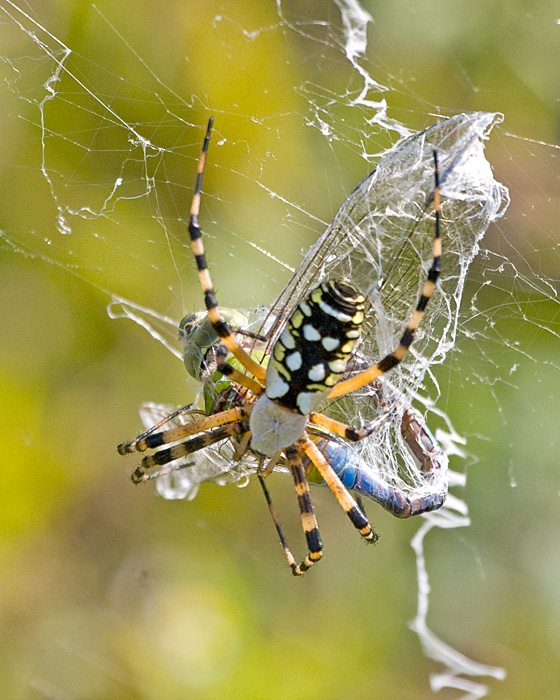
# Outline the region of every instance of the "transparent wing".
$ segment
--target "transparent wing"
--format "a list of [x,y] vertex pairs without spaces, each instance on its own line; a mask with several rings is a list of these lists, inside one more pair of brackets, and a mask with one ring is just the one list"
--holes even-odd
[[[363,334],[354,359],[349,365],[357,369],[382,357],[395,348],[417,303],[433,257],[434,220],[431,214],[434,184],[434,148],[438,154],[442,203],[441,231],[443,248],[440,279],[406,360],[384,380],[386,400],[396,417],[369,439],[355,446],[361,458],[386,479],[402,490],[420,490],[426,485],[417,464],[406,447],[399,426],[406,407],[416,398],[425,373],[431,366],[441,363],[455,341],[460,305],[469,265],[477,254],[479,243],[491,222],[500,217],[507,203],[507,190],[495,181],[489,164],[484,157],[483,142],[501,115],[486,113],[468,113],[443,120],[412,137],[389,153],[349,196],[327,229],[306,254],[297,270],[269,309],[274,321],[269,335],[269,351],[292,310],[309,290],[326,278],[340,278],[353,283],[367,298],[369,307]],[[356,427],[372,419],[378,411],[379,387],[367,386],[360,391],[333,401],[325,411]]]
[[[293,276],[271,306],[271,313],[276,316],[270,339],[271,347],[290,313],[308,291],[326,278],[340,278],[353,283],[368,299],[370,311],[360,349],[361,353],[370,358],[379,358],[394,348],[417,302],[432,259],[434,224],[429,212],[433,198],[434,176],[434,148],[438,153],[442,202],[442,224],[443,256],[439,291],[430,302],[423,328],[432,328],[431,318],[441,316],[444,323],[440,332],[439,353],[429,352],[429,362],[442,359],[454,326],[468,267],[478,250],[478,243],[491,222],[500,215],[504,200],[504,188],[494,181],[490,167],[483,154],[483,140],[501,115],[486,113],[470,113],[446,119],[417,134],[389,153],[372,173],[361,182],[348,197],[327,229],[309,250]],[[415,355],[425,355],[432,335],[421,328],[414,343]]]

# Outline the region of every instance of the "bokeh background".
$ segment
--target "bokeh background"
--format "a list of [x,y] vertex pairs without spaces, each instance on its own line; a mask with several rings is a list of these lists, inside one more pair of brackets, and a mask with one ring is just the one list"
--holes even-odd
[[[397,521],[373,507],[368,511],[382,537],[376,549],[365,548],[327,492],[314,492],[326,553],[324,561],[302,581],[291,578],[256,483],[242,489],[205,484],[193,502],[162,500],[151,486],[133,489],[128,476],[135,460],[118,458],[114,445],[139,433],[138,405],[147,400],[183,405],[190,397],[181,363],[140,326],[106,314],[113,293],[176,319],[201,305],[197,279],[184,244],[184,220],[204,126],[211,111],[216,120],[203,209],[217,290],[225,305],[249,307],[270,301],[289,273],[262,249],[293,266],[382,151],[399,138],[398,128],[417,130],[453,113],[480,109],[505,113],[487,148],[497,178],[509,186],[512,202],[505,218],[490,230],[471,274],[457,348],[438,372],[441,406],[467,441],[468,458],[452,465],[468,474],[467,486],[455,493],[468,503],[472,524],[466,529],[433,531],[425,543],[431,587],[429,625],[443,640],[477,661],[506,669],[506,680],[486,679],[492,699],[557,698],[560,647],[559,364],[558,104],[560,15],[556,3],[539,0],[361,2],[371,16],[365,53],[352,64],[343,44],[350,2],[179,2],[35,2],[17,5],[1,0],[0,219],[0,404],[3,445],[0,520],[0,696],[4,698],[98,699],[433,698],[428,679],[441,668],[425,656],[408,624],[416,611],[417,575],[410,542],[420,523]],[[301,541],[290,480],[276,477],[275,502],[297,551]],[[386,89],[364,97],[387,103],[387,118],[368,125],[381,106],[355,103],[367,74]],[[448,688],[437,695],[445,700],[468,695]],[[119,176],[124,182],[117,197],[111,196]]]

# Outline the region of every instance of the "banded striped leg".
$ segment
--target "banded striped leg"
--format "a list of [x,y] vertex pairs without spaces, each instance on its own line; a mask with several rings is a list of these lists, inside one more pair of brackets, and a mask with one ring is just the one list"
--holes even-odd
[[212,431],[198,435],[186,441],[161,450],[143,458],[142,462],[133,473],[131,478],[134,483],[138,483],[170,473],[189,466],[189,464],[174,465],[148,474],[149,470],[155,467],[161,467],[230,437],[241,435],[249,431],[248,421],[236,421],[219,427]]
[[322,426],[330,432],[351,441],[358,441],[363,439],[375,432],[390,419],[392,415],[392,411],[386,411],[381,413],[371,421],[359,428],[354,428],[346,424],[331,418],[321,413],[314,413],[310,414],[309,419],[310,423]]
[[227,356],[227,348],[219,344],[216,350],[216,368],[221,374],[230,379],[237,384],[248,389],[256,396],[262,393],[264,387],[260,384],[250,377],[244,374],[226,362]]
[[360,428],[356,429],[320,413],[312,413],[309,418],[310,424],[314,424],[319,425],[326,429],[330,432],[351,441],[356,441],[364,438],[376,431],[391,420],[394,415],[394,409],[387,406],[387,402],[383,394],[382,388],[376,386],[375,395],[371,397],[375,405],[380,411],[376,417]]
[[301,520],[308,548],[308,554],[299,566],[292,566],[293,575],[300,575],[304,573],[322,557],[322,545],[309,490],[309,485],[306,478],[300,451],[297,445],[293,445],[286,449],[288,464],[293,476],[301,516]]
[[[117,447],[119,454],[125,454],[137,451],[142,452],[148,449],[153,449],[188,437],[225,424],[248,419],[253,406],[247,406],[230,409],[204,418],[200,420],[176,426],[167,430],[155,433],[147,431],[130,443],[125,443]],[[180,410],[171,415],[171,419],[184,411]],[[166,418],[156,425],[160,425],[170,419]]]
[[314,442],[313,442],[305,435],[300,442],[305,452],[337,499],[339,503],[346,513],[354,526],[367,541],[373,542],[377,541],[378,537],[371,527],[366,517],[333,469],[329,464]]
[[120,455],[124,455],[138,451],[144,451],[147,447],[145,442],[145,438],[152,434],[157,432],[164,425],[178,417],[192,411],[194,404],[193,402],[174,411],[155,424],[151,426],[133,440],[129,442],[120,444],[117,446],[117,450]]
[[[439,178],[437,153],[434,149],[434,175],[435,179],[434,194],[435,228],[433,247],[433,262],[416,308],[411,317],[397,348],[374,365],[353,377],[347,380],[339,382],[328,395],[328,399],[342,396],[354,391],[373,381],[398,365],[406,355],[413,341],[415,332],[419,325],[428,303],[435,289],[440,272],[441,255],[442,249],[440,234],[440,205]],[[362,439],[372,432],[369,431],[355,439]]]
[[201,154],[198,165],[196,184],[190,211],[189,231],[191,242],[191,246],[197,265],[199,278],[204,295],[209,318],[217,334],[228,349],[245,368],[258,379],[264,383],[265,369],[250,357],[236,340],[229,325],[220,312],[206,260],[201,230],[199,224],[199,218],[202,184],[205,164],[213,123],[212,116],[209,120]]
[[314,512],[308,485],[298,445],[292,445],[286,449],[286,455],[289,467],[292,473],[299,505],[302,525],[306,539],[308,549],[308,553],[304,560],[298,565],[288,545],[279,523],[278,517],[271,501],[270,494],[262,476],[258,477],[266,499],[268,507],[292,572],[296,576],[302,575],[312,567],[322,556],[322,544]]

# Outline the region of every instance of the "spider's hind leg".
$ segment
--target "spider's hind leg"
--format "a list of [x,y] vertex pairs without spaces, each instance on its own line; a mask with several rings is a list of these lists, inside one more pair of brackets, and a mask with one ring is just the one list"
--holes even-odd
[[297,563],[288,545],[280,525],[278,517],[272,503],[269,491],[262,476],[258,476],[265,498],[288,562],[295,576],[303,575],[307,571],[322,557],[322,544],[312,503],[307,480],[301,457],[300,449],[296,444],[286,448],[286,455],[288,464],[293,477],[300,510],[302,524],[308,547],[308,554],[300,564]]
[[339,503],[346,513],[354,526],[364,538],[369,542],[377,542],[378,536],[372,528],[363,510],[349,492],[328,462],[315,443],[311,441],[306,434],[300,442],[305,452],[337,499]]
[[[441,270],[442,245],[440,231],[440,199],[438,162],[437,151],[434,149],[434,201],[435,231],[433,241],[433,259],[419,299],[416,308],[409,319],[408,324],[396,348],[378,362],[351,378],[337,383],[327,398],[334,398],[348,394],[375,380],[398,366],[408,352],[427,306],[435,290]],[[364,433],[356,439],[361,439],[371,433]]]

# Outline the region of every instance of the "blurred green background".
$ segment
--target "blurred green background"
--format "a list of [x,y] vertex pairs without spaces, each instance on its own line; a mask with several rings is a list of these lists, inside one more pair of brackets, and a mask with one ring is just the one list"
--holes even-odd
[[[425,543],[432,595],[429,625],[442,639],[476,661],[507,669],[506,680],[486,679],[493,699],[556,698],[560,681],[560,596],[558,428],[559,357],[558,108],[558,5],[547,1],[363,2],[371,17],[366,54],[353,67],[344,55],[342,2],[120,2],[27,2],[24,15],[1,0],[0,221],[0,393],[4,441],[1,507],[0,678],[1,698],[313,699],[430,698],[429,676],[442,668],[426,657],[407,624],[415,616],[417,583],[411,540],[420,522],[399,522],[371,506],[368,513],[382,537],[375,550],[363,546],[328,492],[313,492],[325,547],[325,560],[303,580],[292,579],[256,483],[244,489],[204,485],[194,501],[164,501],[152,486],[133,488],[128,477],[135,460],[118,458],[116,444],[139,433],[138,405],[148,400],[180,405],[191,398],[181,363],[137,325],[107,317],[108,291],[175,318],[200,307],[201,294],[184,240],[184,222],[204,126],[211,111],[217,122],[205,184],[203,214],[217,291],[225,305],[250,307],[269,302],[290,274],[263,250],[294,266],[352,188],[372,168],[365,158],[390,146],[398,132],[367,123],[378,111],[355,102],[364,84],[358,66],[387,89],[366,97],[387,102],[387,117],[415,131],[453,113],[478,109],[504,112],[506,120],[489,141],[488,157],[513,198],[506,217],[490,230],[470,276],[458,346],[438,373],[441,407],[467,441],[468,485],[456,493],[468,503],[473,525],[466,529],[433,531]],[[302,544],[290,480],[279,476],[271,487],[290,540],[299,553]],[[437,697],[460,698],[464,693],[445,689]]]

